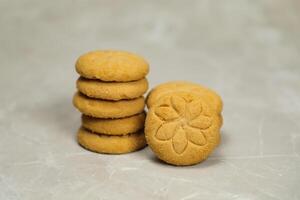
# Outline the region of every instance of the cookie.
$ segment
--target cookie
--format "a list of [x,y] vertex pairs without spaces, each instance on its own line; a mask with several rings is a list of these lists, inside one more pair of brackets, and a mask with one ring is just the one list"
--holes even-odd
[[147,143],[159,159],[173,165],[191,165],[196,164],[206,159],[220,142],[218,119],[217,113],[213,110],[201,96],[190,92],[175,92],[171,95],[167,95],[158,99],[160,100],[150,108],[146,118],[145,128],[145,132]]
[[106,119],[90,117],[85,115],[82,115],[82,126],[87,129],[93,132],[109,135],[123,135],[136,132],[144,128],[145,116],[145,112],[132,116],[123,118],[115,119]]
[[110,101],[90,98],[84,95],[79,92],[76,92],[73,98],[73,103],[76,108],[82,113],[86,115],[95,117],[100,118],[120,118],[134,115],[143,112],[145,104],[144,97],[140,97],[135,99],[130,100]]
[[205,100],[215,109],[217,113],[221,113],[223,105],[221,97],[216,93],[214,91],[203,86],[198,84],[186,81],[173,81],[165,83],[164,83],[157,86],[153,89],[150,92],[147,98],[146,103],[148,108],[150,108],[158,99],[166,94],[174,92],[184,91],[196,93],[202,95]]
[[147,145],[146,142],[143,131],[136,133],[131,134],[122,136],[112,136],[95,134],[83,128],[80,128],[77,135],[77,139],[79,144],[85,148],[91,151],[100,153],[115,154],[121,154],[136,151],[143,148]]
[[103,81],[112,81],[123,82],[139,80],[143,78],[148,74],[149,70],[149,66],[147,62],[141,57],[135,54],[123,51],[105,50],[101,50],[103,51],[97,50],[99,51],[93,51],[80,56],[76,63],[75,67],[77,72],[82,76],[89,79],[99,79]]
[[94,98],[98,98],[108,100],[112,100],[133,99],[141,96],[147,91],[148,87],[148,82],[145,78],[140,80],[127,82],[105,82],[97,80],[88,79],[81,77],[77,80],[76,86],[77,84],[77,89],[82,93],[90,97]]

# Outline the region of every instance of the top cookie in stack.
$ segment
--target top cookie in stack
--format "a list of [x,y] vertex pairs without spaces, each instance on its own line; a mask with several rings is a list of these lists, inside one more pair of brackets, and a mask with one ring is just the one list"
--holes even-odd
[[143,94],[148,90],[148,82],[145,77],[149,71],[149,65],[143,58],[135,54],[123,51],[93,51],[80,56],[76,63],[76,70],[81,76],[77,81],[77,86],[78,92],[74,95],[73,104],[79,111],[83,113],[82,120],[82,127],[78,133],[78,141],[81,145],[90,150],[103,153],[125,153],[137,150],[145,146],[146,144],[143,131],[145,116],[144,110],[145,104]]

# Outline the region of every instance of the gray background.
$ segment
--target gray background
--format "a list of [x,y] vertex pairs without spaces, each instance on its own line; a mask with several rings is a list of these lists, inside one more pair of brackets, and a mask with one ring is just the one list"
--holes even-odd
[[[151,1],[69,1],[41,1],[35,0],[21,1],[1,0],[0,5],[0,162],[0,199],[66,199],[203,199],[284,199],[293,200],[300,199],[300,66],[300,4],[298,0],[271,0],[255,1],[251,0]],[[182,168],[169,166],[157,161],[149,148],[131,154],[115,156],[97,154],[86,151],[76,144],[75,135],[80,123],[80,114],[73,107],[71,103],[77,77],[73,65],[79,55],[93,49],[121,49],[135,52],[144,56],[152,66],[148,76],[151,86],[171,80],[188,80],[204,84],[216,90],[224,99],[224,125],[222,129],[222,144],[207,161],[195,166]]]

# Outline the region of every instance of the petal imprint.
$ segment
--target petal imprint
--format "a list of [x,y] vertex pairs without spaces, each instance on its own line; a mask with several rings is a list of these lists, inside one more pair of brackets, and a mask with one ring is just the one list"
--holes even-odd
[[193,101],[188,104],[187,107],[186,113],[187,115],[186,117],[190,120],[192,120],[199,116],[201,114],[202,110],[202,102],[199,100],[195,100],[197,101]]
[[168,123],[162,124],[158,129],[155,136],[156,136],[157,139],[165,141],[166,140],[167,140],[171,139],[174,135],[177,124],[176,122],[170,122]]
[[189,141],[197,145],[203,146],[204,145],[208,142],[207,141],[203,133],[198,129],[193,128],[189,127],[185,127],[186,134]]
[[198,128],[202,130],[206,129],[210,127],[212,123],[212,121],[211,117],[209,117],[201,115],[202,116],[199,116],[195,119],[189,122],[189,125],[193,127]]
[[185,101],[182,97],[178,96],[172,96],[171,101],[171,103],[172,107],[176,110],[179,115],[180,115],[184,114],[186,102]]
[[177,129],[173,138],[172,141],[173,148],[177,154],[180,154],[184,152],[188,144],[188,140],[187,140],[185,131],[181,128],[181,127]]
[[162,106],[155,109],[155,114],[161,119],[165,121],[167,121],[178,118],[179,116],[175,110],[171,107],[167,106],[168,107],[164,106]]

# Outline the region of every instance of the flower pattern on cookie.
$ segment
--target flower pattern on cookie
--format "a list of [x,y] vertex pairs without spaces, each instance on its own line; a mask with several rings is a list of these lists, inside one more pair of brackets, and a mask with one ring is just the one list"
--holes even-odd
[[174,150],[177,154],[182,154],[185,150],[190,142],[196,145],[201,146],[207,144],[207,139],[203,131],[209,128],[212,124],[212,117],[204,114],[203,107],[201,99],[191,100],[193,101],[188,101],[177,94],[171,97],[169,102],[162,104],[155,109],[154,113],[162,122],[155,134],[155,138],[161,141],[170,141]]

